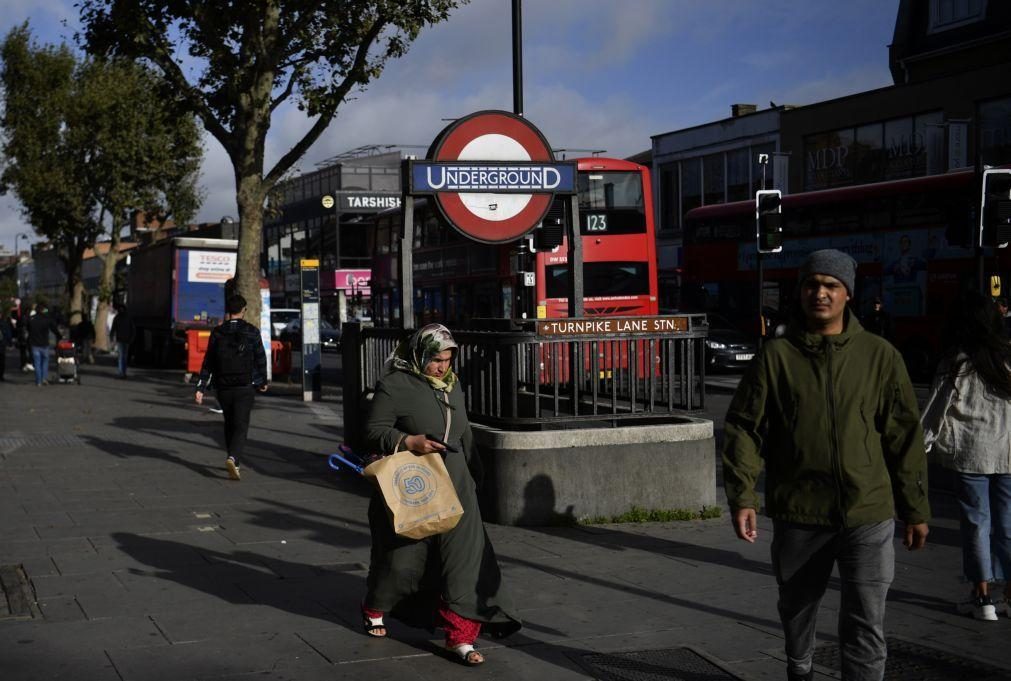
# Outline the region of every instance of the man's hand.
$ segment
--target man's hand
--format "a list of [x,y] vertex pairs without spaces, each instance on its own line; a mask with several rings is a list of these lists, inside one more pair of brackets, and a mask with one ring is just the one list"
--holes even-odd
[[263,393],[264,393],[268,390],[268,386],[269,385],[265,384],[257,388],[258,392]]
[[757,517],[756,510],[751,508],[742,508],[734,511],[732,520],[734,529],[738,538],[753,544],[758,537],[757,526]]
[[203,397],[204,393],[203,392],[199,390],[195,392],[195,401],[197,405],[202,405]]
[[910,551],[922,549],[925,545],[929,530],[927,523],[907,524],[906,525],[903,545]]

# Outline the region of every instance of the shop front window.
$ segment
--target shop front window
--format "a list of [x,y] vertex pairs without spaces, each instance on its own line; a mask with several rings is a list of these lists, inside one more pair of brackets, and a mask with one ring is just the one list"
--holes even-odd
[[727,160],[727,202],[746,200],[752,196],[749,191],[749,150],[745,148],[728,152],[726,156]]
[[720,153],[703,157],[703,205],[710,205],[725,202],[725,164],[724,155]]
[[979,146],[982,162],[988,165],[1005,165],[1011,163],[1011,97],[982,103],[978,106],[979,134]]
[[701,158],[693,158],[681,162],[681,184],[682,206],[682,214],[702,205],[701,170]]

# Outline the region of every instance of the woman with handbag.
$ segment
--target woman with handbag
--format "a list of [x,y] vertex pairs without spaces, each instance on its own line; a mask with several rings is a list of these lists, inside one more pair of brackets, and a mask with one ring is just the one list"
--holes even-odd
[[381,637],[387,634],[384,616],[387,612],[413,626],[445,628],[447,649],[467,665],[483,664],[484,656],[473,647],[482,627],[501,637],[516,632],[521,626],[503,584],[497,560],[482,521],[476,494],[483,472],[452,363],[458,348],[447,328],[431,323],[416,332],[395,349],[375,390],[366,426],[366,443],[370,451],[392,454],[401,446],[419,454],[438,452],[445,455],[445,463],[464,512],[457,525],[447,532],[416,541],[395,534],[381,495],[374,494],[369,509],[372,545],[367,594],[362,604],[363,627],[368,635]]
[[999,576],[993,568],[1003,571],[1005,578],[1011,578],[1011,348],[1003,331],[1003,321],[990,300],[975,292],[966,292],[952,309],[944,335],[947,353],[937,370],[931,395],[924,409],[922,420],[927,450],[935,462],[955,472],[957,497],[959,505],[964,575],[973,586],[969,599],[957,607],[959,611],[981,620],[997,620],[998,606],[989,594],[989,583]]

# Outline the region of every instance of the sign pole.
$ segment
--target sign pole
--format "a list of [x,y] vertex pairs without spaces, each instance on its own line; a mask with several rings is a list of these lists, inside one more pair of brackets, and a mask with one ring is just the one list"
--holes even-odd
[[584,316],[583,285],[583,251],[580,231],[578,194],[573,194],[570,199],[568,242],[568,260],[570,275],[568,298],[568,317],[573,318],[580,318]]
[[402,210],[402,228],[400,248],[400,268],[399,272],[401,299],[401,328],[409,329],[414,327],[413,293],[413,236],[414,206],[413,197],[409,190],[409,184],[413,167],[412,159],[403,160],[401,176],[404,180],[405,185],[401,202]]
[[303,401],[315,401],[321,399],[321,357],[319,319],[319,259],[301,259],[300,264],[301,298],[302,372]]

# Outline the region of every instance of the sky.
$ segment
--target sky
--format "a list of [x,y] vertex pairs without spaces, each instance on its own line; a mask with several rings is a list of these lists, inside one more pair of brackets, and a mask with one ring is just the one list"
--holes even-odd
[[[605,149],[608,156],[623,157],[651,148],[651,136],[729,117],[732,103],[805,105],[892,84],[887,57],[900,0],[522,0],[524,116],[540,128],[554,149]],[[447,121],[482,109],[513,109],[511,0],[474,0],[457,8],[447,21],[424,29],[403,58],[389,63],[381,76],[343,105],[331,125],[297,165],[309,172],[322,160],[363,145],[429,145]],[[79,23],[73,0],[0,0],[2,36],[27,19],[39,43],[71,43]],[[213,222],[237,214],[231,162],[215,139],[204,135],[205,154],[200,183],[207,195],[195,221]],[[292,105],[277,110],[267,140],[268,168],[306,131],[312,123]],[[14,250],[15,234],[24,233],[38,241],[14,196],[0,197],[0,252]]]

